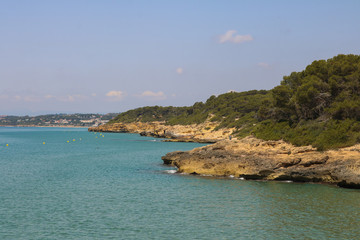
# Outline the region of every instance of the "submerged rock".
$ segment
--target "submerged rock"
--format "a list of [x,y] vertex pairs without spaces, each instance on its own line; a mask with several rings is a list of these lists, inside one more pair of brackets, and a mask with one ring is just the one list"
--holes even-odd
[[211,145],[194,149],[190,151],[169,153],[162,157],[164,164],[168,164],[176,166],[180,172],[187,173],[195,173],[203,175],[226,176],[233,176],[246,179],[267,180],[287,180],[299,182],[317,182],[335,184],[341,187],[360,188],[360,144],[352,147],[320,152],[310,146],[300,147],[296,147],[283,141],[265,141],[257,139],[253,137],[247,137],[240,140],[224,140]]

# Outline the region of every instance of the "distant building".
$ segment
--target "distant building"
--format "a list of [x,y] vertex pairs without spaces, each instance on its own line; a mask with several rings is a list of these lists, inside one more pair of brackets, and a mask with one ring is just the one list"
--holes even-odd
[[95,119],[92,119],[88,120],[80,120],[81,123],[92,123],[96,120]]

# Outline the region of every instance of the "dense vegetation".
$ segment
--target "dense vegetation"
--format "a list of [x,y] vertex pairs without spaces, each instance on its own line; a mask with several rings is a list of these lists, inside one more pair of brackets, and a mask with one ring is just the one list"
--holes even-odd
[[231,92],[217,96],[211,96],[205,103],[199,102],[190,107],[146,107],[133,110],[121,114],[113,121],[151,121],[158,120],[165,121],[169,124],[189,124],[202,122],[209,118],[220,123],[218,128],[229,127],[235,127],[240,137],[252,134],[262,139],[273,140],[283,139],[296,145],[312,145],[321,150],[352,145],[360,141],[360,56],[354,55],[339,55],[331,59],[315,61],[300,72],[294,72],[284,78],[280,85],[269,91],[262,90],[258,91],[255,90],[241,93]]
[[140,121],[141,122],[164,121],[168,121],[173,118],[175,118],[180,115],[187,111],[189,109],[191,109],[191,107],[171,107],[173,106],[167,107],[155,106],[151,107],[144,107],[131,110],[128,111],[120,114],[108,123],[121,122],[127,123]]
[[354,55],[339,55],[331,59],[315,61],[302,72],[294,72],[284,78],[280,85],[272,89],[272,100],[271,105],[263,106],[258,113],[258,119],[260,123],[254,130],[254,134],[259,137],[265,139],[283,139],[298,145],[304,145],[311,144],[321,150],[325,149],[352,145],[360,141],[360,56]]

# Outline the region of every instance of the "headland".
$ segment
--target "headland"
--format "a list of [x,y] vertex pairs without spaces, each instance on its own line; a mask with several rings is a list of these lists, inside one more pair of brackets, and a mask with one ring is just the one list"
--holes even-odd
[[89,129],[89,131],[120,132],[138,133],[144,136],[150,136],[169,139],[165,141],[215,143],[210,145],[190,151],[168,153],[162,158],[165,164],[176,166],[179,172],[192,174],[239,177],[245,179],[268,180],[286,180],[335,184],[342,187],[360,188],[360,55],[345,55],[341,54],[330,59],[314,61],[301,72],[294,72],[284,78],[279,85],[270,90],[255,90],[243,92],[230,92],[209,98],[204,102],[198,102],[188,107],[161,107],[157,106],[137,108],[120,114],[105,125]]

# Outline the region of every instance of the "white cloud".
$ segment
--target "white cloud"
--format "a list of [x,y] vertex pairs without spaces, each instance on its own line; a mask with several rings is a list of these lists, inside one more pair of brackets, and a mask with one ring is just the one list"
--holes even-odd
[[56,98],[56,97],[50,94],[48,94],[44,96],[45,99],[49,99]]
[[55,97],[58,101],[67,102],[73,102],[77,100],[83,100],[87,99],[87,96],[82,95],[78,94],[73,94],[75,95],[69,95],[57,97]]
[[22,99],[26,102],[40,102],[41,100],[41,98],[36,96],[30,95],[31,96],[26,96]]
[[63,102],[71,102],[75,101],[75,97],[71,95],[66,95],[68,96],[64,96],[56,97],[57,100]]
[[176,71],[180,76],[183,72],[183,68],[180,67],[176,69]]
[[138,96],[142,97],[147,98],[154,100],[162,100],[166,99],[166,95],[162,91],[156,92],[151,91],[147,90],[148,91],[145,91]]
[[15,100],[19,101],[22,100],[22,97],[18,95],[16,95],[15,98]]
[[109,97],[109,99],[114,100],[121,100],[127,95],[123,92],[121,91],[117,91],[113,90],[111,91],[110,91],[107,93],[106,94],[107,97]]
[[254,40],[252,36],[248,34],[249,35],[243,35],[235,34],[238,32],[235,30],[228,30],[224,35],[220,35],[219,39],[219,43],[224,43],[228,42],[235,43],[241,43]]
[[161,91],[157,92],[148,91],[144,91],[141,95],[141,96],[146,97],[162,97],[166,95]]
[[270,64],[264,62],[260,62],[259,64],[258,62],[258,66],[264,69],[269,69],[270,68]]
[[92,93],[91,95],[92,97],[96,97],[98,95],[96,93]]

